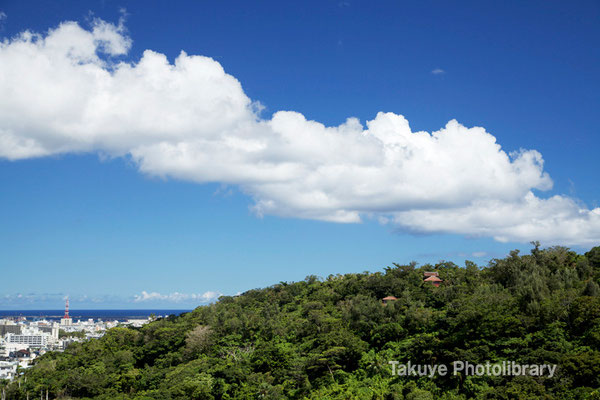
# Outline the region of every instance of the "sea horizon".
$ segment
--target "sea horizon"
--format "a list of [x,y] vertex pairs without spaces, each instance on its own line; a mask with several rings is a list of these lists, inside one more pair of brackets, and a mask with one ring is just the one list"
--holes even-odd
[[[179,315],[183,313],[192,311],[194,309],[163,309],[157,308],[135,309],[124,309],[126,308],[110,309],[73,309],[69,310],[70,317],[74,319],[110,319],[117,320],[141,318],[147,318],[154,313],[157,317],[173,315]],[[64,315],[65,309],[32,309],[30,310],[0,310],[0,318],[13,318],[17,317],[32,318],[43,318],[51,320],[61,319]]]

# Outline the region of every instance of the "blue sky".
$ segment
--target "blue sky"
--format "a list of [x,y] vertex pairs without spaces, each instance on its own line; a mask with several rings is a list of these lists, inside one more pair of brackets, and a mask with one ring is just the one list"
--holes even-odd
[[[0,168],[0,309],[57,308],[69,294],[72,308],[191,308],[221,293],[228,294],[316,275],[379,270],[392,263],[474,260],[481,265],[514,249],[529,250],[531,239],[584,251],[600,243],[596,115],[600,105],[599,61],[600,7],[597,2],[460,2],[369,2],[347,1],[287,2],[121,2],[49,2],[7,1],[0,3],[0,35],[6,39],[0,51],[0,90],[8,94],[0,104]],[[388,135],[390,129],[405,140],[399,148]],[[27,30],[41,35],[29,41],[16,36]],[[423,142],[417,142],[417,131],[429,132]],[[509,155],[522,149],[538,151]],[[460,125],[446,127],[455,118]]]

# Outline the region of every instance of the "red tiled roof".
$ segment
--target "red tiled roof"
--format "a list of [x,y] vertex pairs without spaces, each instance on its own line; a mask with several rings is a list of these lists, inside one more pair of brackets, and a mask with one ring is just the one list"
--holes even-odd
[[382,299],[382,300],[386,301],[387,300],[397,300],[397,298],[393,296],[388,296]]
[[435,276],[431,276],[427,278],[423,281],[432,282],[442,282],[442,281],[439,277]]

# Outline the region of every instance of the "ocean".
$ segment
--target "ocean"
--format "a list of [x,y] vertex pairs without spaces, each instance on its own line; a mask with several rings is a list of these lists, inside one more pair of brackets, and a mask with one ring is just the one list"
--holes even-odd
[[[106,321],[111,320],[123,321],[129,319],[147,319],[152,313],[157,317],[165,317],[171,315],[179,315],[193,310],[189,309],[184,310],[180,309],[170,309],[166,310],[156,309],[120,309],[122,310],[110,309],[105,310],[97,309],[91,310],[70,310],[69,313],[71,318],[75,321],[80,319],[86,320],[91,318],[95,320],[101,319]],[[64,309],[62,310],[0,310],[0,318],[15,318],[22,317],[31,320],[41,319],[54,320],[60,320],[64,314]]]

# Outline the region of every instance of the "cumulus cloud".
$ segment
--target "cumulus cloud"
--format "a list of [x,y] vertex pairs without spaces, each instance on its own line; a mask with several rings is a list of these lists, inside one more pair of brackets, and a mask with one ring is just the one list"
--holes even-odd
[[544,199],[535,196],[532,190],[549,190],[553,181],[543,169],[543,157],[533,149],[506,153],[491,134],[481,127],[465,127],[453,119],[437,132],[413,132],[403,115],[381,112],[364,125],[354,117],[338,126],[326,126],[293,111],[278,111],[270,119],[260,118],[260,104],[248,98],[237,80],[211,58],[181,53],[172,63],[162,54],[147,49],[137,62],[120,61],[132,45],[122,26],[96,20],[89,30],[68,21],[44,34],[25,32],[0,44],[0,157],[13,160],[67,153],[96,152],[113,156],[130,156],[145,174],[200,183],[213,182],[238,186],[255,201],[252,208],[256,214],[352,223],[373,217],[411,231],[455,233],[519,241],[542,240],[554,244],[589,244],[600,239],[599,209],[591,210],[562,195]]
[[575,245],[592,246],[600,243],[600,207],[590,210],[583,207],[573,200],[564,196],[554,196],[548,199],[539,198],[529,191],[523,198],[512,202],[508,202],[495,199],[478,199],[465,206],[447,209],[413,210],[395,213],[393,221],[401,226],[421,232],[435,232],[458,233],[470,236],[490,236],[501,242],[515,241],[526,242],[535,239],[547,244],[559,242],[564,245]]
[[49,307],[63,307],[65,299],[69,298],[71,307],[84,304],[117,304],[124,300],[120,297],[112,295],[99,295],[95,296],[79,295],[69,296],[63,293],[39,293],[31,292],[29,293],[19,293],[7,294],[0,296],[0,306],[12,308],[17,307]]
[[156,292],[152,292],[142,291],[140,295],[135,295],[133,301],[136,302],[161,301],[180,303],[183,302],[193,302],[208,303],[217,300],[222,294],[211,290],[201,294],[188,294],[176,292],[168,294],[163,294]]
[[0,297],[0,305],[10,306],[15,305],[28,305],[38,303],[55,302],[64,300],[65,295],[61,293],[35,293],[31,292],[29,293],[21,293],[5,294]]

